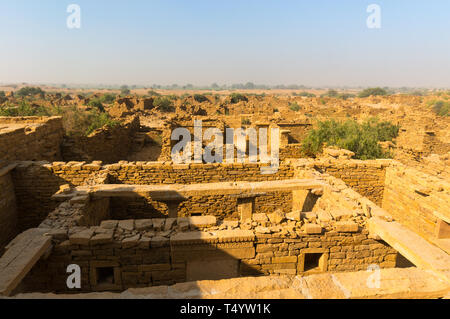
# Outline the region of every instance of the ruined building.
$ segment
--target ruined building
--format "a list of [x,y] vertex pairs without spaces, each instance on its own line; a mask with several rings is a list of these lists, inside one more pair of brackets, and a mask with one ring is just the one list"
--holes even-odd
[[[280,166],[275,174],[261,174],[262,163],[207,163],[175,164],[170,161],[170,140],[163,138],[159,152],[151,161],[126,161],[142,149],[143,141],[159,134],[166,136],[171,124],[164,128],[142,128],[138,118],[132,118],[119,127],[99,132],[81,141],[64,139],[61,118],[0,118],[0,295],[24,298],[31,294],[43,296],[56,293],[66,297],[89,296],[85,293],[100,292],[107,296],[126,297],[134,294],[155,298],[177,297],[232,298],[250,297],[297,298],[445,297],[450,291],[450,183],[445,171],[446,164],[425,170],[388,159],[364,161],[351,159],[348,152],[335,150],[318,159],[300,158],[298,146],[308,124],[280,123]],[[82,286],[74,288],[67,284],[69,265],[79,266]],[[378,270],[379,282],[371,286],[368,280]],[[231,123],[221,123],[223,129]]]

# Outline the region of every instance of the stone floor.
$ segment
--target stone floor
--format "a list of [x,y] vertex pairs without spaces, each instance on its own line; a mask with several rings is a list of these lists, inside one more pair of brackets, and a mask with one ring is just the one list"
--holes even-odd
[[102,293],[74,294],[60,294],[62,295],[37,293],[19,294],[12,298],[19,299],[159,299],[173,298],[178,299],[241,299],[245,298],[258,299],[379,299],[402,298],[400,299],[445,298],[450,298],[450,287],[446,281],[431,271],[422,270],[413,267],[409,268],[381,269],[379,273],[372,271],[349,272],[343,273],[327,273],[312,275],[304,277],[280,276],[247,277],[212,281],[201,281],[181,283],[176,285],[129,289],[121,293],[106,292]]

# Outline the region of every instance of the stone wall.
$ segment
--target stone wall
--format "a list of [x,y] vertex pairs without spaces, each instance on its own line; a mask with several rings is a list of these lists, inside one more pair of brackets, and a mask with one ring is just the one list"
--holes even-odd
[[6,166],[2,167],[0,163],[0,256],[2,255],[2,251],[5,245],[18,233],[17,220],[17,212],[16,201],[13,182],[11,177],[10,172],[11,167]]
[[[185,201],[180,204],[178,208],[178,216],[186,216],[209,215],[217,217],[219,219],[239,219],[238,206],[238,196],[221,194],[223,195],[199,195],[187,197]],[[143,197],[133,198],[121,197],[113,198],[111,200],[111,218],[120,220],[127,219],[133,219],[160,218],[168,216],[168,208],[166,204]],[[254,213],[270,213],[278,209],[280,209],[286,213],[292,211],[292,192],[270,192],[256,197],[254,201]]]
[[352,160],[319,160],[314,162],[314,167],[320,171],[331,175],[344,181],[347,185],[360,194],[366,197],[378,205],[382,205],[385,180],[386,168],[391,164],[392,160],[372,160],[368,161]]
[[382,207],[391,214],[397,220],[425,238],[431,240],[435,237],[435,230],[438,219],[434,213],[437,212],[445,216],[449,216],[450,208],[450,183],[445,179],[434,176],[428,175],[415,169],[407,167],[397,162],[395,164],[387,168],[386,175],[385,189],[383,198]]
[[61,117],[0,117],[0,159],[12,161],[17,160],[47,160],[52,161],[61,159],[60,146],[62,142],[64,133]]
[[281,161],[286,159],[293,158],[301,158],[305,157],[302,151],[302,144],[288,144],[281,147],[280,148],[279,153],[280,159]]
[[289,165],[281,164],[277,173],[273,174],[262,174],[260,168],[267,165],[238,163],[230,164],[183,164],[179,165],[168,162],[147,162],[126,163],[106,165],[105,167],[109,172],[111,184],[139,184],[143,185],[156,184],[183,184],[208,183],[234,181],[264,181],[290,179],[294,176],[294,171]]
[[[365,270],[369,265],[376,264],[381,268],[391,268],[396,266],[396,252],[384,243],[368,238],[368,231],[364,229],[353,233],[333,231],[315,235],[305,234],[296,238],[292,238],[278,234],[260,234],[247,230],[230,230],[209,232],[195,230],[168,236],[166,231],[165,237],[151,231],[142,236],[137,235],[118,241],[113,238],[110,228],[123,227],[130,229],[146,225],[133,220],[120,222],[117,227],[117,221],[106,221],[101,227],[83,231],[83,236],[74,236],[56,245],[50,257],[46,260],[41,260],[26,277],[23,283],[25,291],[78,292],[82,291],[123,290],[129,288],[171,284],[188,281],[206,279],[219,279],[246,276],[277,274],[297,275],[335,271],[346,271]],[[69,291],[66,285],[67,276],[66,269],[69,264],[78,264],[81,268],[81,290]],[[164,223],[153,221],[153,225],[157,224],[164,229]]]
[[98,160],[107,163],[114,163],[127,158],[133,148],[134,136],[140,127],[139,117],[136,116],[114,127],[105,129],[103,128],[96,131],[86,137],[82,137],[66,138],[62,147],[62,155],[65,161],[94,161]]
[[[12,172],[18,204],[19,229],[24,230],[30,227],[36,227],[58,204],[50,198],[58,191],[60,186],[67,184],[74,186],[105,183],[105,180],[97,181],[97,177],[107,175],[107,183],[130,184],[186,184],[231,181],[257,181],[289,179],[293,177],[293,169],[287,165],[281,165],[279,171],[275,174],[262,175],[259,164],[205,164],[173,165],[169,163],[155,162],[139,162],[135,163],[121,162],[122,164],[101,165],[101,162],[86,163],[82,162],[26,162],[18,162],[18,166]],[[188,209],[198,210],[200,206],[206,206],[205,202],[195,205],[191,200],[191,206],[183,208],[186,215]],[[138,210],[140,205],[145,205],[145,201],[135,203],[126,209]],[[272,204],[283,204],[280,197],[275,201],[271,200]],[[167,208],[159,203],[157,208],[164,212]],[[221,206],[220,201],[216,201],[217,205]]]
[[100,170],[101,166],[97,164],[87,164],[72,162],[67,163],[59,162],[50,163],[46,162],[18,162],[17,166],[11,173],[14,183],[14,187],[17,200],[18,216],[18,224],[21,231],[31,227],[35,227],[56,207],[57,203],[51,199],[52,195],[56,193],[62,185],[67,184],[74,186],[83,185],[96,176]]

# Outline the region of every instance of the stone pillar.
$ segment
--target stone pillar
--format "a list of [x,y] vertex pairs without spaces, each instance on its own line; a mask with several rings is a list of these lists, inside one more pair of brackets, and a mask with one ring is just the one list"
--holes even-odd
[[167,201],[168,211],[168,217],[171,218],[177,218],[178,216],[178,209],[180,202],[176,201],[169,201],[168,203]]
[[240,217],[241,222],[245,221],[246,220],[251,220],[254,210],[254,202],[255,198],[253,197],[249,197],[251,198],[242,198],[238,199],[238,210]]

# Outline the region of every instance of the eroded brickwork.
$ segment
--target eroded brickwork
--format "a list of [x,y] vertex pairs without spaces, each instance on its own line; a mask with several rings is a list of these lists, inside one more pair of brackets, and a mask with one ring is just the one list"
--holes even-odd
[[10,161],[19,160],[31,160],[35,161],[44,160],[53,161],[61,159],[60,145],[63,139],[62,117],[0,117],[0,160],[6,160]]
[[449,214],[450,210],[450,197],[449,193],[450,187],[448,180],[434,176],[429,175],[396,162],[395,164],[387,168],[386,177],[386,182],[383,200],[382,207],[391,213],[399,221],[423,236],[431,240],[435,237],[436,223],[440,220],[436,217],[435,212],[439,213],[445,216]]
[[10,174],[10,169],[6,166],[2,167],[0,163],[0,256],[4,246],[18,233],[17,220],[17,214],[16,197],[15,195],[13,181]]

